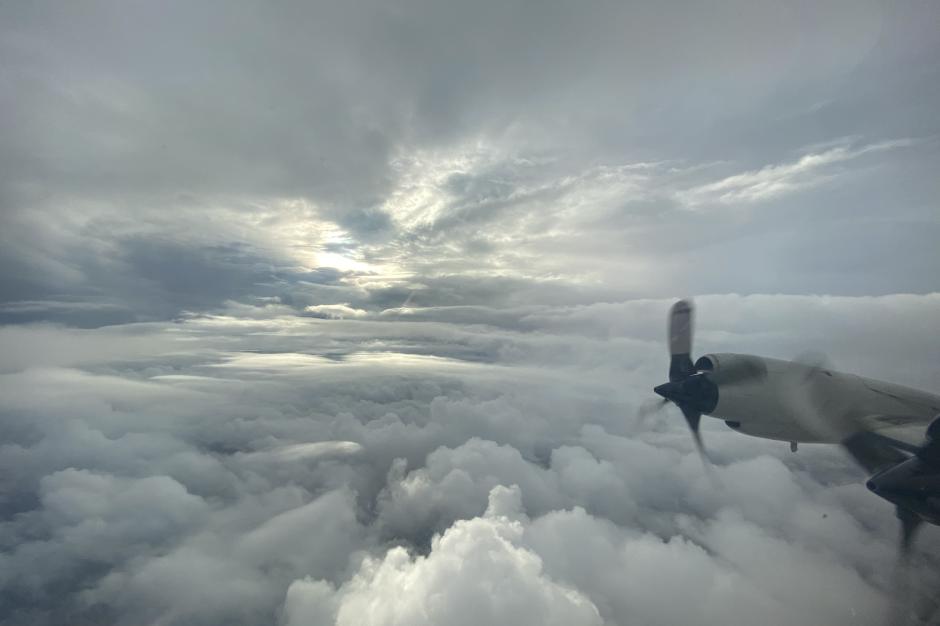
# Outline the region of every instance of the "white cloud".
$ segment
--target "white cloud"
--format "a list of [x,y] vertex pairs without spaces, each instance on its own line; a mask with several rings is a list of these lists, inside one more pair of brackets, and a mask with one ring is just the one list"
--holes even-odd
[[[524,531],[523,522],[518,520],[518,487],[514,498],[504,487],[495,487],[490,494],[491,504],[485,516],[457,522],[440,536],[433,538],[429,555],[411,557],[404,548],[393,548],[381,559],[366,559],[357,574],[337,591],[335,624],[344,626],[362,624],[414,626],[438,624],[497,624],[600,625],[602,621],[595,606],[578,590],[558,584],[543,574],[541,560],[536,554],[519,545]],[[295,582],[288,591],[285,611],[288,625],[313,623],[322,618],[323,587],[313,581]]]
[[364,310],[351,307],[346,304],[333,304],[331,305],[313,305],[305,307],[304,311],[316,317],[321,317],[327,319],[354,319],[368,316],[368,312]]
[[321,441],[323,442],[294,444],[248,453],[244,455],[246,459],[256,459],[269,460],[273,462],[291,462],[295,461],[347,456],[356,454],[362,451],[362,446],[356,442],[348,441]]
[[829,166],[852,160],[867,154],[912,146],[913,141],[901,139],[870,144],[855,148],[844,145],[830,148],[818,153],[807,153],[794,162],[766,166],[760,169],[732,175],[717,181],[700,185],[677,194],[683,202],[693,207],[715,203],[732,204],[758,202],[795,192],[805,190],[824,183],[840,175]]
[[[753,623],[753,615],[768,614],[768,623],[853,623],[879,614],[891,581],[897,529],[891,506],[866,492],[862,474],[838,449],[809,445],[793,456],[783,444],[745,437],[710,419],[703,425],[721,489],[708,481],[680,417],[670,411],[640,419],[634,413],[664,374],[663,320],[669,300],[554,307],[428,309],[405,321],[391,315],[349,321],[298,317],[263,304],[255,314],[188,317],[177,322],[82,330],[37,325],[0,333],[1,504],[4,515],[0,572],[10,623],[60,623],[67,614],[105,623],[257,623],[276,619],[362,620],[368,606],[377,621],[411,620],[418,613],[451,617],[461,604],[487,596],[493,622],[518,618],[512,598],[527,598],[529,617],[556,614],[587,623],[669,623],[699,615],[702,622]],[[936,316],[936,295],[875,298],[724,296],[700,297],[697,351],[738,349],[786,357],[803,351],[807,341],[832,355],[838,366],[929,387],[937,347],[925,330]],[[937,579],[932,527],[918,541],[919,596]],[[388,586],[411,580],[415,590],[389,615]],[[483,585],[498,575],[511,582],[512,597]],[[681,601],[661,590],[674,578],[689,589]],[[22,353],[30,345],[64,345],[60,352]],[[781,565],[770,573],[761,554]],[[853,619],[846,607],[867,613]]]

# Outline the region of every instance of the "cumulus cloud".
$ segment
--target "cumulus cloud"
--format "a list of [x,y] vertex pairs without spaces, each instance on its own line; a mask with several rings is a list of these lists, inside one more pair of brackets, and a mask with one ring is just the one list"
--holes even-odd
[[331,598],[321,585],[308,581],[296,582],[288,589],[286,605],[287,624],[310,624],[323,620],[323,602],[335,604],[335,624],[476,624],[482,621],[495,624],[571,624],[600,625],[602,621],[596,607],[581,592],[554,582],[543,574],[541,560],[535,553],[518,545],[523,535],[523,524],[510,516],[519,514],[519,493],[497,485],[490,494],[491,503],[484,516],[457,522],[433,540],[429,554],[412,559],[402,547],[389,550],[381,561],[365,560],[358,573]]
[[[866,492],[863,473],[837,448],[809,445],[793,456],[782,443],[748,438],[708,420],[704,434],[717,466],[710,481],[677,414],[637,416],[636,410],[663,375],[662,321],[668,300],[578,307],[529,307],[495,316],[483,310],[476,324],[437,309],[418,319],[318,319],[269,308],[254,316],[198,316],[171,323],[89,330],[24,326],[2,333],[2,510],[0,574],[5,622],[38,624],[82,620],[98,623],[457,623],[483,615],[494,623],[754,623],[880,623],[892,585],[897,527],[891,506]],[[805,337],[790,321],[799,317],[821,346],[864,366],[858,352],[848,351],[888,314],[909,320],[868,366],[880,373],[914,358],[929,372],[929,357],[910,352],[917,325],[936,315],[936,296],[830,300],[781,296],[700,300],[701,347],[798,353]],[[930,527],[920,536],[914,566],[916,609],[927,620],[940,561]],[[69,350],[33,361],[15,353],[33,334],[37,341],[68,344]],[[859,325],[844,324],[843,308],[854,311]]]

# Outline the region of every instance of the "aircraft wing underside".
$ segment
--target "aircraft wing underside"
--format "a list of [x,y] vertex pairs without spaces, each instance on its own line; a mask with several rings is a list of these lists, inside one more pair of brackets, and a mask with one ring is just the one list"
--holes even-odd
[[897,448],[911,451],[923,444],[927,426],[930,420],[918,415],[891,415],[879,414],[866,416],[859,421],[860,430],[876,435],[887,444],[893,444]]

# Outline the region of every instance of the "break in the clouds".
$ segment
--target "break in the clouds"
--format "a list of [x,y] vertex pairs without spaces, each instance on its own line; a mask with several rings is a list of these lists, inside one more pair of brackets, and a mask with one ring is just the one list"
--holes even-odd
[[[9,3],[0,10],[0,548],[0,621],[12,624],[782,624],[878,624],[892,594],[897,526],[890,505],[866,492],[863,473],[838,449],[809,445],[793,456],[783,444],[745,437],[716,422],[704,427],[715,470],[706,474],[678,415],[640,412],[664,374],[663,317],[673,297],[698,296],[697,352],[727,350],[790,358],[814,349],[840,368],[935,391],[938,378],[938,105],[939,9],[930,3],[830,2],[366,2],[351,3]],[[914,563],[913,618],[936,621],[937,533],[930,527],[921,534]]]

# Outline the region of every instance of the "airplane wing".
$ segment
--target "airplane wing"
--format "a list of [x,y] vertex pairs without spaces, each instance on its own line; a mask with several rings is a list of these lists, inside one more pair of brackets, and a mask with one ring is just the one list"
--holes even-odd
[[859,431],[842,442],[844,446],[855,460],[872,475],[908,459],[910,455],[904,453],[883,437],[869,431]]
[[859,423],[862,430],[875,433],[888,438],[916,448],[923,443],[926,429],[932,418],[926,418],[921,415],[904,415],[900,414],[892,415],[878,414],[863,417]]
[[857,462],[870,472],[874,473],[910,458],[924,442],[927,423],[922,416],[912,415],[882,415],[867,415],[858,421],[859,431],[847,438],[843,443]]

